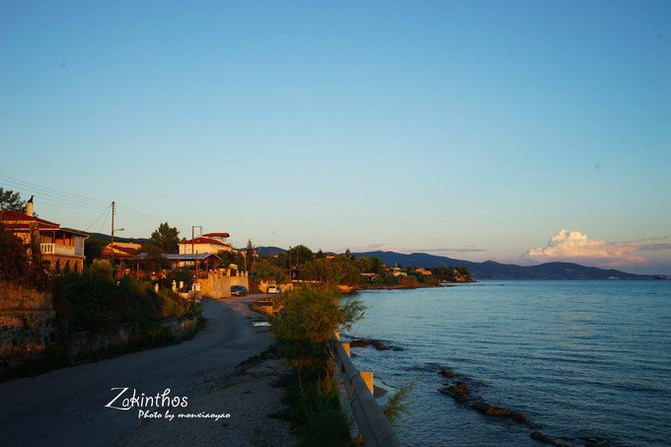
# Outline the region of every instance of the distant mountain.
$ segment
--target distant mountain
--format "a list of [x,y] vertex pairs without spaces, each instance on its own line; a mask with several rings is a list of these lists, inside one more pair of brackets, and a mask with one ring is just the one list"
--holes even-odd
[[[129,238],[121,237],[115,234],[115,242],[122,242],[145,243],[150,240],[146,238]],[[106,234],[100,233],[90,233],[90,238],[95,239],[99,239],[109,241],[111,241],[111,236]]]
[[611,269],[607,270],[594,267],[588,267],[573,263],[559,262],[553,262],[531,266],[522,266],[511,264],[504,264],[492,261],[475,262],[421,253],[406,254],[384,251],[372,251],[374,252],[353,253],[357,256],[378,257],[388,266],[398,265],[407,267],[414,266],[423,268],[445,266],[464,266],[468,268],[473,278],[480,280],[506,280],[513,279],[536,280],[578,280],[633,279],[642,280],[658,279],[662,277],[651,275],[638,275]]
[[[279,254],[280,253],[285,253],[289,250],[283,248],[272,246],[259,246],[261,247],[256,247],[256,250],[258,254],[262,256]],[[325,256],[327,254],[334,254],[336,253],[330,252],[324,252]],[[239,250],[244,250],[244,248],[243,248]]]
[[273,255],[281,253],[285,253],[288,251],[287,250],[279,247],[271,246],[265,246],[261,247],[256,247],[256,249],[257,253],[261,256]]

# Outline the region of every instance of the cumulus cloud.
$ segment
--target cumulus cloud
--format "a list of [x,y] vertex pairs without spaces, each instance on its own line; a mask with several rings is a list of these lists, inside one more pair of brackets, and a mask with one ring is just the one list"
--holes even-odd
[[646,261],[645,257],[639,254],[640,245],[632,242],[616,243],[601,240],[589,239],[586,234],[576,231],[568,231],[563,229],[552,237],[544,248],[534,248],[525,253],[524,257],[536,262],[564,261],[604,267],[619,267],[640,264]]

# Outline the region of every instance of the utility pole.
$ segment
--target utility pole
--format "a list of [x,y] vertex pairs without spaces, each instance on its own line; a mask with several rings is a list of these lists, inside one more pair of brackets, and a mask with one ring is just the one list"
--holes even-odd
[[115,218],[115,203],[113,200],[111,203],[112,216],[111,223],[111,250],[110,259],[113,266],[114,260],[114,240]]
[[192,225],[192,254],[196,253],[195,252],[194,247],[195,241],[194,243],[195,235],[195,228],[199,228],[200,230],[200,236],[202,236],[203,227],[198,225]]

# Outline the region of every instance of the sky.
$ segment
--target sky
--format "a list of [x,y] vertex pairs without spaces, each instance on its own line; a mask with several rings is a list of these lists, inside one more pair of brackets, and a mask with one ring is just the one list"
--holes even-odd
[[189,238],[194,224],[209,232],[229,231],[233,245],[307,246],[334,252],[381,250],[431,253],[475,261],[492,260],[529,264],[563,259],[635,272],[671,274],[671,2],[665,1],[342,1],[268,2],[104,1],[0,1],[0,187],[35,196],[35,208],[40,217],[92,232],[110,232],[110,202],[118,203],[115,226],[126,237],[148,237],[160,222],[168,222]]

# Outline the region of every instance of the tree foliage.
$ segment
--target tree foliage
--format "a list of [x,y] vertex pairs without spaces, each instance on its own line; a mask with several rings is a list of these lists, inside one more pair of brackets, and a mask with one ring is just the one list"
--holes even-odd
[[59,278],[54,287],[54,304],[60,324],[66,332],[85,330],[102,333],[123,322],[132,322],[142,324],[167,318],[184,316],[194,311],[194,304],[163,288],[157,293],[150,283],[141,282],[132,276],[125,276],[117,285],[111,277],[111,266],[108,261],[104,260],[80,275],[76,274],[64,275]]
[[159,225],[159,226],[151,235],[150,244],[158,248],[163,253],[176,253],[178,250],[179,236],[179,232],[176,227],[170,227],[168,223],[166,222]]
[[246,246],[245,255],[247,266],[247,270],[252,271],[253,271],[253,265],[255,261],[255,251],[251,239],[248,239],[247,245]]
[[302,287],[283,294],[276,298],[277,304],[282,306],[283,310],[271,320],[271,328],[279,343],[282,351],[296,367],[312,369],[326,364],[326,359],[330,356],[335,331],[348,329],[355,322],[362,318],[365,308],[359,300],[349,300],[342,304],[337,288],[327,287],[316,288]]
[[0,210],[10,210],[24,212],[26,211],[26,201],[21,199],[19,193],[12,190],[5,190],[0,186]]
[[440,267],[432,267],[429,269],[437,280],[449,282],[471,282],[472,280],[471,275],[467,267],[463,266],[456,267],[454,266],[444,266]]
[[49,279],[41,264],[41,254],[38,247],[30,247],[33,254],[33,259],[31,260],[27,250],[30,245],[24,244],[23,240],[4,228],[0,222],[0,279],[12,281],[31,287],[42,289],[47,287]]
[[300,266],[299,275],[300,279],[307,280],[318,281],[331,284],[343,284],[351,286],[362,284],[363,280],[355,262],[348,258],[341,256],[331,259],[315,259]]
[[102,239],[94,237],[88,237],[84,242],[84,254],[86,258],[85,261],[87,265],[92,263],[95,259],[101,256],[105,246],[108,245],[109,241],[105,239]]
[[253,275],[255,282],[266,281],[273,281],[280,284],[285,283],[289,280],[289,277],[286,270],[271,263],[265,259],[255,262]]
[[238,266],[238,271],[243,271],[245,267],[245,256],[240,252],[236,250],[221,250],[216,254],[222,259],[218,264],[222,267],[229,268],[230,264],[234,264]]
[[294,266],[303,264],[312,260],[314,257],[312,250],[304,245],[300,244],[300,245],[291,248],[288,253],[289,260],[288,258],[289,263],[288,267],[292,267]]

